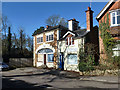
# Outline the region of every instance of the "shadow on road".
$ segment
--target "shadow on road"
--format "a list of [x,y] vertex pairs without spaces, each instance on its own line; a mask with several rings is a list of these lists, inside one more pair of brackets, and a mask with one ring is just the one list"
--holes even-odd
[[[34,90],[32,89],[37,90],[47,90],[45,89],[54,90],[64,90],[69,89],[67,90],[72,90],[72,88],[67,87],[69,88],[62,88],[62,87],[58,89],[56,89],[50,85],[46,84],[41,85],[33,84],[20,80],[14,80],[11,78],[3,78],[2,85],[2,90],[8,90],[8,89],[12,90],[16,89],[14,90],[20,90],[18,89],[23,90],[27,90],[25,89]],[[106,89],[102,88],[102,89],[101,88],[87,87],[80,86],[80,88],[73,88],[73,90],[118,90],[119,89]]]
[[[43,71],[39,73],[39,72],[38,70],[36,74],[31,71],[32,72],[25,72],[26,74],[21,75],[3,76],[2,81],[2,85],[3,89],[1,90],[6,90],[10,89],[12,90],[17,88],[17,90],[19,89],[24,90],[25,88],[25,90],[27,89],[32,90],[30,89],[39,90],[43,89],[47,90],[45,89],[59,90],[59,89],[62,90],[66,90],[66,88],[62,88],[62,87],[58,89],[58,88],[57,89],[50,85],[46,84],[39,85],[36,83],[34,84],[30,83],[20,80],[12,79],[15,77],[20,77],[35,76],[49,75],[53,75],[58,76],[53,78],[49,81],[48,82],[48,83],[52,82],[56,79],[58,78],[62,78],[65,79],[63,78],[76,79],[80,79],[82,77],[83,79],[83,76],[80,76],[79,73],[68,72],[64,71],[57,70],[51,69],[53,70],[47,70],[43,69]],[[74,90],[119,90],[117,89],[111,88],[107,89],[101,88],[103,87],[99,88],[91,87],[87,87],[79,86],[79,88],[75,88],[72,90],[76,89]],[[90,76],[84,76],[87,77],[92,77]],[[67,87],[70,88],[67,90],[71,90],[71,88]]]
[[15,88],[23,90],[26,89],[30,88],[28,89],[34,89],[34,88],[38,89],[36,88],[41,89],[48,88],[52,88],[52,86],[50,85],[45,84],[43,85],[32,84],[21,80],[17,80],[10,78],[3,78],[2,81],[2,90],[7,89],[11,89],[12,90],[12,88],[15,89]]
[[[54,69],[52,69],[48,71],[48,69],[46,72],[46,69],[41,70],[44,72],[40,73],[42,72],[40,71],[41,72],[37,71],[37,74],[35,74],[32,72],[27,72],[26,74],[20,75],[4,76],[5,77],[22,77],[31,76],[35,76],[48,75],[54,75],[62,78],[63,76],[63,78],[76,79],[80,79],[82,77],[83,78],[84,77],[88,77],[86,78],[91,77],[91,76],[80,76],[80,74],[78,73],[72,72],[62,71]],[[96,76],[94,76],[94,77],[95,77]],[[93,76],[92,76],[92,77],[93,77]]]

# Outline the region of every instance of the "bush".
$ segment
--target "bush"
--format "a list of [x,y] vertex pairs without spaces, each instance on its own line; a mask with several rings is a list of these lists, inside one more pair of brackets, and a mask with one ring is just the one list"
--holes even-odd
[[86,48],[85,50],[81,49],[79,51],[79,59],[80,59],[78,67],[79,67],[79,71],[81,71],[81,72],[94,70],[95,61],[94,54],[95,54],[94,50],[94,46],[90,44],[88,44],[87,43]]
[[115,56],[113,59],[113,63],[116,67],[120,68],[120,56]]

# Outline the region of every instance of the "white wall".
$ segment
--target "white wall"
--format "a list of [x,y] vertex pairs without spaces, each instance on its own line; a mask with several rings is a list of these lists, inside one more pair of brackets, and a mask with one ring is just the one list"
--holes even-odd
[[72,31],[73,31],[73,21],[71,20],[72,21],[68,21],[68,29]]
[[[64,70],[77,71],[79,71],[78,67],[79,61],[79,49],[82,45],[81,46],[82,42],[84,42],[84,40],[83,38],[79,39],[74,40],[74,46],[66,46],[65,41],[60,41],[58,46],[59,50],[58,51],[59,53],[62,52],[64,53]],[[78,63],[73,65],[74,64],[70,65],[72,64],[68,64],[67,59],[67,55],[70,54],[77,54],[78,58]],[[83,41],[82,41],[82,40],[83,40]]]

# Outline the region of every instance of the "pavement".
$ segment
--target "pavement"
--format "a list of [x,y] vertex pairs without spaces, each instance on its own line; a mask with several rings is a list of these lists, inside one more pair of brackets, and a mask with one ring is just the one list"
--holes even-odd
[[2,81],[3,81],[2,85],[3,89],[20,88],[42,88],[57,89],[67,89],[65,88],[71,89],[75,89],[96,90],[100,89],[105,90],[118,90],[119,86],[118,80],[119,80],[117,76],[80,76],[79,73],[64,71],[57,70],[53,69],[39,69],[31,67],[28,67],[24,68],[18,68],[14,70],[7,71],[1,72],[2,76]]

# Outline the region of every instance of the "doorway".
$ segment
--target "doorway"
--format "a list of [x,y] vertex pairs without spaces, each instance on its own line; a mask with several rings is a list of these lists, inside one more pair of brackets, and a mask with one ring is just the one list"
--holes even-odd
[[44,54],[44,65],[46,65],[46,54]]
[[62,70],[64,70],[64,58],[63,60],[64,56],[63,53],[60,53],[60,63],[59,68]]

